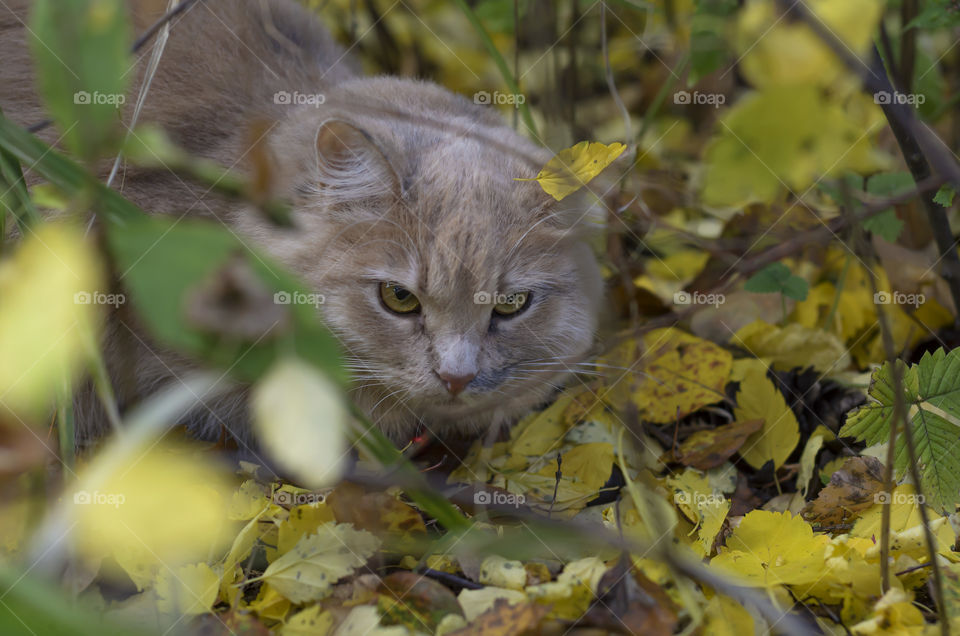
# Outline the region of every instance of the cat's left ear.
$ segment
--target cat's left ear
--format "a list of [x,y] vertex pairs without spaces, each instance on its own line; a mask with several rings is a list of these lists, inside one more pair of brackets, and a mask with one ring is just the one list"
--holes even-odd
[[400,198],[403,194],[403,183],[396,166],[394,153],[388,145],[376,139],[363,129],[342,119],[328,119],[321,124],[316,137],[317,165],[319,172],[319,186],[326,196],[338,201],[391,197]]

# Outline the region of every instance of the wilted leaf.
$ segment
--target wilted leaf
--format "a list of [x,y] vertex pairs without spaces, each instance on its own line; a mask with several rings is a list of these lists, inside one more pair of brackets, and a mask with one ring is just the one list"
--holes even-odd
[[684,465],[689,466],[702,470],[707,470],[721,465],[742,447],[747,437],[760,430],[764,423],[762,419],[738,421],[711,429],[696,432],[681,443],[676,453],[678,461]]
[[498,599],[490,609],[471,619],[469,626],[452,633],[448,636],[510,636],[523,633],[536,628],[549,611],[548,607],[538,604],[522,602],[517,604],[511,604],[505,599]]
[[295,614],[285,623],[281,631],[281,636],[325,636],[333,626],[333,616],[318,605],[314,605]]
[[877,495],[883,488],[883,464],[873,457],[854,457],[847,460],[841,469],[831,475],[829,484],[819,492],[817,498],[806,505],[801,514],[810,523],[819,526],[831,526],[850,522],[858,513],[871,507],[877,502]]

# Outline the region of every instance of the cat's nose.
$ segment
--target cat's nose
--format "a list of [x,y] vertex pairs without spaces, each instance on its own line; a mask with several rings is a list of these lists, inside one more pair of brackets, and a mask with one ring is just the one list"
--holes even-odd
[[465,388],[476,376],[476,374],[457,375],[453,374],[437,372],[437,374],[444,383],[447,389],[451,395],[455,396],[462,392]]

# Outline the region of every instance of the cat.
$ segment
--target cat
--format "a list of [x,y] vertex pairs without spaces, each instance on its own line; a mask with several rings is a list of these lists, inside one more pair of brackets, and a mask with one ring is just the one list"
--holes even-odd
[[[243,171],[253,122],[269,121],[264,138],[275,165],[273,191],[292,203],[294,230],[273,225],[252,210],[171,173],[126,166],[112,185],[150,213],[212,217],[283,263],[322,294],[321,317],[340,342],[353,379],[351,398],[386,433],[400,442],[422,428],[442,438],[455,432],[473,434],[509,423],[548,400],[593,346],[602,294],[600,271],[587,239],[596,211],[575,195],[557,203],[535,182],[514,179],[534,176],[552,154],[516,133],[491,109],[424,80],[361,76],[348,52],[338,45],[314,16],[290,0],[200,1],[170,21],[170,35],[139,121],[160,124],[173,141],[194,154]],[[33,88],[23,23],[28,20],[29,0],[7,0],[0,4],[0,108],[19,125],[37,124],[45,115]],[[128,311],[108,327],[108,338],[126,339],[135,351],[132,370],[108,354],[108,364],[124,406],[181,376],[191,363],[156,347],[134,323]],[[244,444],[251,444],[243,390],[209,402],[190,416],[187,424],[200,438],[216,439],[225,427]],[[166,1],[137,0],[130,3],[134,26],[139,34],[167,11]],[[78,410],[79,435],[86,440],[103,430],[104,417],[89,394]],[[139,78],[127,103],[134,101],[150,47],[140,52]],[[50,127],[40,134],[52,144],[58,136]]]

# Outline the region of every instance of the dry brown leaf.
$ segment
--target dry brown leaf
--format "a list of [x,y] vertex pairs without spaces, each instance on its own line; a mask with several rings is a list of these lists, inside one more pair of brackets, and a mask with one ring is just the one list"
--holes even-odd
[[708,470],[721,465],[739,449],[750,435],[760,430],[763,425],[763,420],[759,419],[736,421],[710,430],[698,431],[686,439],[675,453],[676,459],[685,466],[689,466],[702,470]]
[[822,526],[832,526],[849,522],[876,502],[876,494],[882,490],[884,465],[875,458],[864,456],[852,458],[845,462],[842,467],[831,475],[830,483],[819,493],[816,499],[808,503],[801,513],[804,519],[813,525]]

